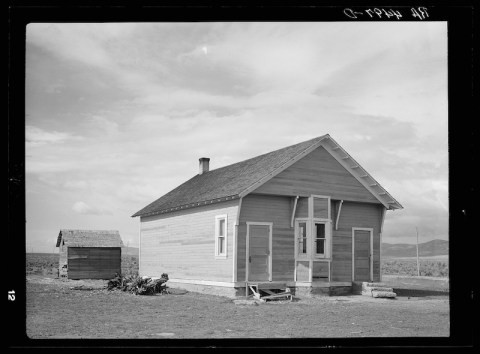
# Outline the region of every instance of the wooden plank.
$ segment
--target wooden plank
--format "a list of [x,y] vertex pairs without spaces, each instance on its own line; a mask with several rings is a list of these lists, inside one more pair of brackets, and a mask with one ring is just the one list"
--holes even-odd
[[304,218],[308,217],[308,198],[304,197],[300,197],[297,203],[296,213],[295,214],[295,218]]
[[[140,267],[142,275],[157,276],[166,273],[172,278],[231,282],[233,278],[233,239],[239,201],[239,199],[207,205],[175,212],[142,218],[141,235],[141,252]],[[215,259],[215,216],[227,214],[227,259]]]
[[263,289],[261,290],[270,289],[285,289],[286,287],[286,283],[270,282],[272,283],[260,283],[257,285],[258,289]]
[[313,217],[316,218],[320,218],[327,219],[328,217],[329,200],[326,198],[313,198]]
[[103,279],[112,278],[116,272],[120,273],[121,269],[121,252],[120,248],[86,248],[70,247],[68,250],[68,277],[72,279],[92,278]]
[[313,264],[312,277],[313,279],[326,278],[328,279],[329,273],[329,266],[328,262],[316,261],[314,261]]
[[297,278],[296,281],[310,281],[309,276],[309,262],[307,261],[297,261],[297,267],[296,274]]
[[272,280],[286,280],[293,281],[294,267],[293,259],[294,257],[294,239],[293,235],[294,231],[290,226],[290,222],[292,210],[291,197],[286,197],[265,195],[249,194],[243,198],[239,221],[238,235],[237,272],[237,281],[245,280],[246,252],[246,222],[273,222],[272,237]]
[[319,147],[309,154],[255,190],[255,193],[264,193],[280,195],[309,195],[313,194],[328,195],[333,199],[379,202],[363,185],[332,156],[323,147]]
[[269,299],[280,298],[286,297],[291,299],[292,298],[292,294],[290,293],[284,292],[286,293],[275,294],[275,295],[262,296],[259,298],[265,300]]

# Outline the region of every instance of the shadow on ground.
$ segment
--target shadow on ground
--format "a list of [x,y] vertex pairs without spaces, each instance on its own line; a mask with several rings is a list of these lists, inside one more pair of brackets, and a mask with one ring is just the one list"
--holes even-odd
[[394,292],[399,296],[412,297],[422,297],[439,296],[443,296],[448,297],[450,292],[446,291],[431,290],[417,289],[398,289],[394,288]]

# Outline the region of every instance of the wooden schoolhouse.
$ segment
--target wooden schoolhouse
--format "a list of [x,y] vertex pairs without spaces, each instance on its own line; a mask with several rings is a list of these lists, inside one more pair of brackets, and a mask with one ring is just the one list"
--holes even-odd
[[333,294],[350,292],[354,282],[370,281],[377,282],[381,280],[380,263],[382,233],[386,211],[404,208],[394,198],[328,134],[220,168],[209,170],[209,158],[200,158],[198,174],[132,215],[140,218],[139,244],[139,275],[158,277],[163,273],[169,274],[169,284],[193,289],[200,288],[234,296],[243,294],[247,282],[284,283],[295,292]]

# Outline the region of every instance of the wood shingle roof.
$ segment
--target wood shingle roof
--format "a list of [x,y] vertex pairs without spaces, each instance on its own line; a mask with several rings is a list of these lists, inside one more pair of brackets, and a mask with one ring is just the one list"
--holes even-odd
[[56,247],[60,246],[62,238],[66,246],[73,247],[123,247],[123,243],[120,236],[119,231],[115,230],[81,230],[61,229],[58,236]]
[[[327,134],[322,136],[277,150],[243,161],[197,175],[135,213],[132,217],[154,215],[193,207],[226,200],[236,199],[241,197],[271,178],[288,165],[301,158],[326,141],[331,144],[335,152],[331,149],[331,154],[347,153]],[[360,171],[368,176],[379,188],[379,192],[368,188],[388,209],[404,208],[370,176],[363,169],[351,170],[348,166],[344,166],[367,187],[367,181],[362,179],[355,175]],[[388,198],[389,202],[380,197],[380,193]],[[354,164],[359,165],[351,158]]]

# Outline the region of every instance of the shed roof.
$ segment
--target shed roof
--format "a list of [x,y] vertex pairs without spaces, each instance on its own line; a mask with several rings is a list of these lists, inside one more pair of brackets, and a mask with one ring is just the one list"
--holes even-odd
[[404,208],[381,186],[327,134],[322,136],[264,154],[233,164],[197,175],[135,213],[132,217],[154,215],[193,207],[242,197],[261,185],[318,147],[323,146],[388,209]]
[[123,247],[123,243],[120,236],[119,231],[115,230],[81,230],[61,229],[57,238],[56,248],[60,246],[62,238],[66,246],[71,247]]

